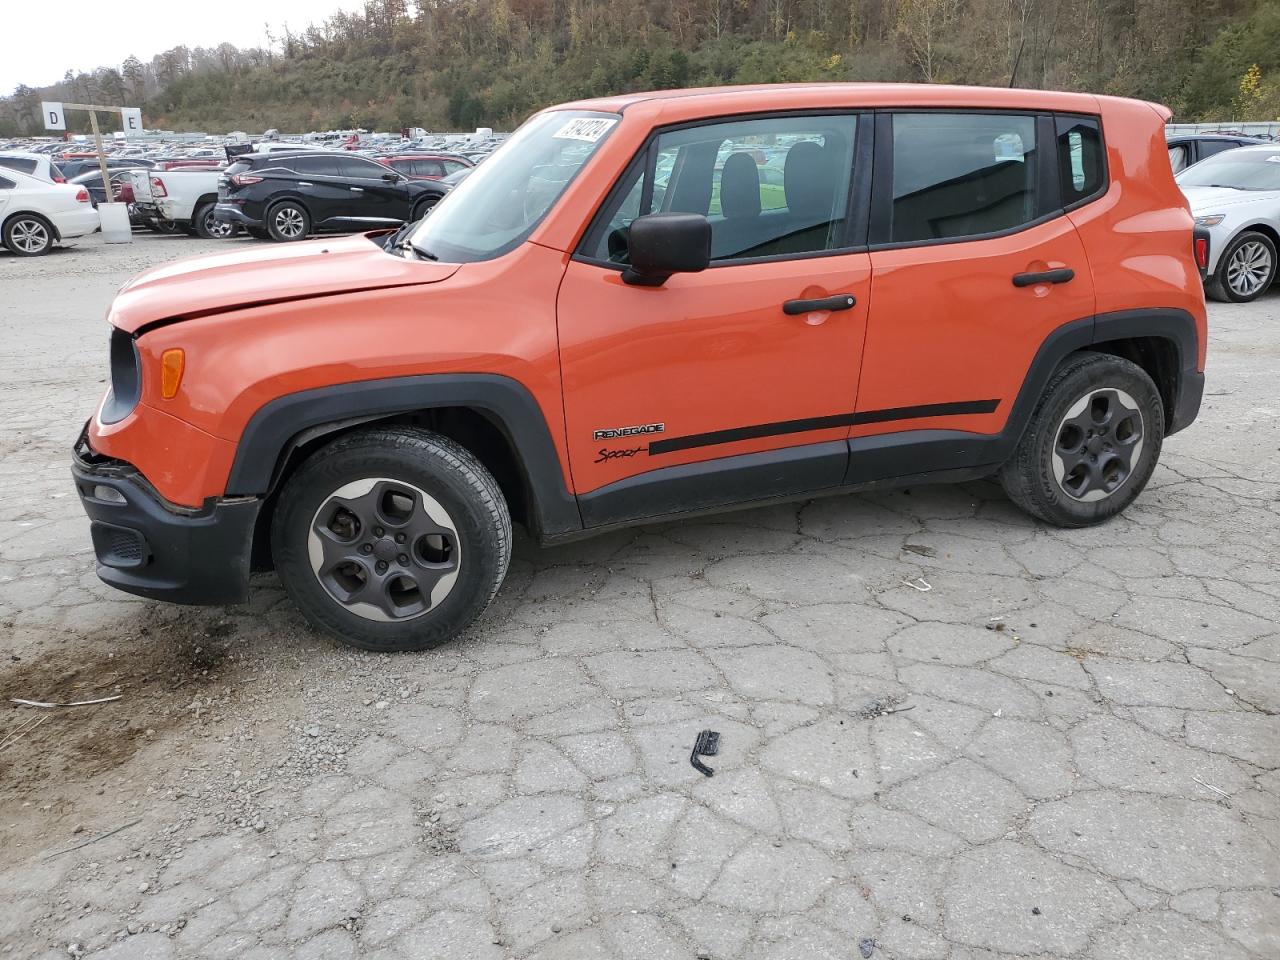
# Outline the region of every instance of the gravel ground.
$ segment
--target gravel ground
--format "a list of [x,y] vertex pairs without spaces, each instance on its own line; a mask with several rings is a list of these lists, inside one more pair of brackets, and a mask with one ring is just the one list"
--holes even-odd
[[[218,242],[142,235],[130,246],[105,247],[97,238],[35,261],[0,254],[0,702],[0,950],[6,957],[493,958],[588,960],[851,958],[1222,960],[1280,958],[1280,395],[1280,294],[1250,306],[1213,306],[1208,395],[1199,423],[1170,441],[1149,489],[1125,516],[1100,529],[1063,533],[1028,521],[989,483],[844,497],[639,529],[549,551],[521,542],[497,604],[463,640],[424,655],[380,656],[348,651],[310,632],[268,576],[245,607],[187,610],[131,599],[96,582],[85,520],[68,477],[68,447],[104,388],[107,302],[124,279],[146,265],[221,248]],[[709,780],[688,763],[696,732],[710,726],[723,735]],[[108,704],[47,712],[7,704],[10,697],[63,700],[120,694]]]

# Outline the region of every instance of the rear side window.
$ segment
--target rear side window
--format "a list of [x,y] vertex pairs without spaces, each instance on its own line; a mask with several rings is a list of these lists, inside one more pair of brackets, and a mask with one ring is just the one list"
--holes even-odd
[[1200,143],[1200,158],[1203,159],[1218,153],[1233,149],[1239,146],[1237,142],[1226,140],[1202,140]]
[[316,176],[339,176],[337,158],[320,156],[293,158],[286,156],[280,160],[280,165],[293,170],[298,173]]
[[29,174],[34,174],[36,167],[36,160],[32,158],[10,157],[0,157],[0,166],[5,167]]
[[893,202],[891,242],[915,242],[965,238],[1012,230],[1038,218],[1036,189],[1039,160],[1036,149],[1036,120],[1031,114],[901,113],[893,116]]
[[[1057,116],[1056,121],[1058,160],[1063,206],[1069,206],[1098,194],[1105,187],[1106,173],[1104,149],[1100,127],[1097,119],[1085,117]],[[1172,150],[1169,157],[1173,163]]]
[[440,177],[444,175],[444,170],[442,165],[439,160],[426,159],[414,161],[414,171],[415,175],[425,177]]
[[3,177],[0,177],[0,189],[6,190],[10,189],[14,189],[15,185],[14,182]]

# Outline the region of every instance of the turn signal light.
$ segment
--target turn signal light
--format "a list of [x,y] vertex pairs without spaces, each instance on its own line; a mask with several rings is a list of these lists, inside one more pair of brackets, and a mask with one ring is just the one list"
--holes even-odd
[[161,358],[161,387],[162,397],[167,400],[174,398],[178,392],[184,372],[185,362],[185,355],[183,350],[179,348],[174,348],[163,351]]

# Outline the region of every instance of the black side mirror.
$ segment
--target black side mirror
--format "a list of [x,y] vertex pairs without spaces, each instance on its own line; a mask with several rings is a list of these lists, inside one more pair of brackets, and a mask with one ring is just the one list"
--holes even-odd
[[398,173],[392,172],[387,172],[382,175],[382,179],[387,182],[394,183],[400,182],[401,179]]
[[689,213],[658,213],[641,217],[632,222],[628,231],[627,244],[629,255],[629,266],[622,275],[623,281],[631,285],[660,286],[674,273],[703,271],[709,265],[712,235],[711,226],[704,215]]

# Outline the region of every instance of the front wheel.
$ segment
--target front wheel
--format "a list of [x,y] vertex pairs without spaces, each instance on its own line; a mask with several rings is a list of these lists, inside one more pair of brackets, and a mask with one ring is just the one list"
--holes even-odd
[[271,239],[280,242],[290,242],[304,239],[310,231],[310,219],[306,210],[300,205],[291,201],[285,201],[272,208],[267,217],[267,228]]
[[54,233],[49,223],[43,218],[33,214],[19,214],[8,221],[5,225],[3,233],[4,245],[14,254],[20,256],[39,256],[49,253],[54,243]]
[[420,220],[430,212],[438,202],[440,198],[436,197],[429,197],[418,202],[413,209],[410,222],[416,222]]
[[1070,357],[1053,375],[1011,459],[1000,470],[999,479],[1010,499],[1030,514],[1058,527],[1081,527],[1101,523],[1125,509],[1143,490],[1158,460],[1165,431],[1164,406],[1156,386],[1144,370],[1126,359],[1087,351]]
[[423,650],[455,638],[489,605],[505,576],[511,551],[511,522],[506,502],[492,474],[466,449],[446,437],[418,428],[366,430],[348,435],[311,456],[286,483],[273,518],[271,536],[274,564],[288,594],[312,625],[353,646],[376,651]]
[[1254,301],[1269,288],[1276,275],[1277,265],[1277,252],[1275,243],[1265,234],[1247,230],[1234,239],[1221,256],[1216,274],[1206,283],[1206,291],[1212,298],[1222,301],[1242,303]]

